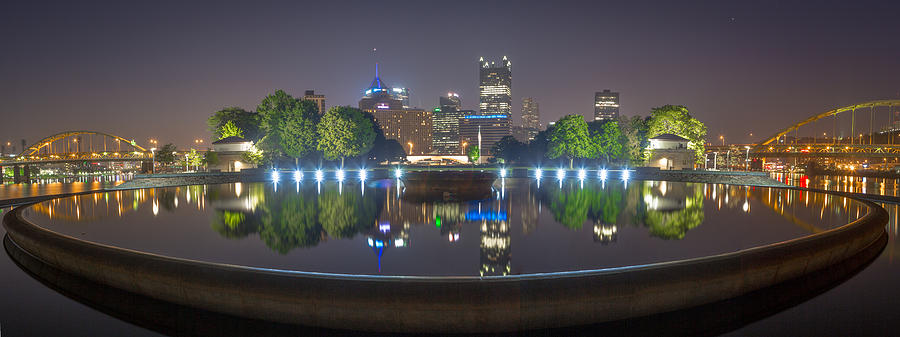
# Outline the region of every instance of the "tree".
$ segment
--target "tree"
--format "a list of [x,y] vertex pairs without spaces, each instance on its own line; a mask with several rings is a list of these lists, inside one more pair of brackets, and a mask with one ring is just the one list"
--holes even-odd
[[318,128],[318,150],[322,151],[325,159],[332,160],[341,159],[341,168],[344,163],[344,158],[357,156],[368,153],[372,148],[376,136],[374,124],[358,109],[347,106],[336,106],[328,110],[322,118]]
[[622,134],[617,122],[608,120],[602,123],[598,131],[592,134],[597,150],[597,152],[605,157],[607,163],[621,158],[623,150],[622,138]]
[[214,151],[207,151],[204,157],[203,162],[207,167],[216,165],[219,163],[219,159],[217,153]]
[[190,152],[186,154],[185,162],[188,167],[193,166],[198,170],[203,161],[203,156],[196,151],[196,150],[192,148]]
[[473,145],[468,147],[467,154],[469,162],[473,164],[477,162],[480,157],[480,150],[478,146],[477,145]]
[[164,165],[170,165],[174,163],[176,159],[176,155],[177,147],[170,143],[166,144],[155,153],[155,160],[160,163]]
[[[257,145],[259,149],[265,153],[265,157],[273,161],[282,156],[289,155],[288,150],[293,154],[303,153],[307,150],[303,146],[308,140],[295,141],[291,139],[306,133],[308,126],[305,120],[311,107],[315,112],[315,105],[293,97],[282,90],[277,90],[276,92],[265,97],[257,107],[260,118],[261,129],[264,135]],[[290,120],[291,128],[286,127]],[[290,144],[289,148],[284,145]]]
[[234,136],[242,138],[244,137],[244,132],[240,128],[235,125],[234,121],[230,120],[226,124],[221,127],[218,138],[221,139]]
[[260,150],[254,145],[251,145],[249,149],[245,152],[240,155],[243,161],[248,163],[257,165],[261,165],[264,159],[264,153]]
[[570,168],[572,168],[574,158],[595,158],[597,154],[597,149],[589,134],[588,127],[582,115],[573,114],[561,118],[554,126],[553,130],[549,136],[547,158],[554,159],[564,156],[569,159]]
[[493,145],[492,152],[495,157],[501,158],[506,162],[518,161],[520,158],[526,146],[525,144],[518,141],[512,136],[506,136]]
[[279,137],[281,142],[280,144],[283,151],[286,155],[295,159],[295,165],[297,165],[300,158],[304,157],[316,149],[317,141],[316,123],[318,118],[317,112],[317,106],[312,101],[301,101],[299,105],[293,110],[286,111],[280,126],[281,137]]
[[688,139],[688,148],[695,150],[695,161],[699,163],[703,160],[704,152],[704,145],[707,129],[703,123],[692,117],[686,107],[678,105],[666,105],[652,109],[650,116],[647,122],[647,136],[650,138],[669,133]]
[[647,124],[645,119],[639,116],[634,116],[630,118],[621,115],[618,122],[624,141],[624,154],[629,161],[634,165],[642,163],[645,159],[645,150],[649,145],[649,141],[647,135]]
[[391,139],[386,139],[382,136],[379,136],[374,143],[372,151],[369,153],[369,157],[376,162],[391,162],[403,160],[403,159],[407,154],[404,148],[397,140]]
[[232,122],[232,124],[243,132],[243,137],[249,140],[256,142],[261,138],[260,127],[260,118],[259,113],[247,111],[238,107],[227,107],[216,112],[209,118],[207,122],[209,130],[214,134],[216,139],[221,139],[227,137],[222,135],[223,128],[228,122]]

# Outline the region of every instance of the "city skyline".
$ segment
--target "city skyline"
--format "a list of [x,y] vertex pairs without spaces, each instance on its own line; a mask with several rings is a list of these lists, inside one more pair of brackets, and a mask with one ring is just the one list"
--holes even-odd
[[[544,124],[573,112],[591,116],[590,94],[606,87],[623,93],[622,116],[646,115],[652,107],[681,103],[709,126],[710,139],[725,134],[729,143],[755,141],[811,114],[862,101],[900,97],[900,46],[886,43],[899,32],[890,15],[898,9],[897,3],[818,4],[769,2],[746,4],[637,4],[558,6],[530,2],[509,10],[512,14],[488,25],[490,14],[506,5],[461,2],[447,12],[465,18],[458,25],[428,27],[397,40],[373,40],[360,32],[372,16],[383,18],[383,29],[400,29],[400,18],[421,16],[434,10],[432,4],[410,4],[389,12],[375,4],[361,2],[351,7],[324,3],[296,7],[318,15],[302,20],[281,20],[290,9],[225,3],[212,12],[202,4],[127,5],[114,3],[14,4],[0,16],[6,50],[0,57],[0,67],[6,80],[0,84],[0,100],[6,103],[0,141],[16,144],[23,138],[30,142],[63,130],[82,129],[109,132],[146,144],[149,137],[189,147],[194,139],[210,137],[204,126],[207,115],[228,105],[253,110],[263,96],[280,88],[300,98],[307,89],[328,97],[328,106],[355,105],[360,91],[371,78],[372,63],[378,61],[394,87],[410,88],[410,106],[431,109],[439,95],[452,91],[461,95],[465,109],[477,108],[478,75],[471,65],[482,55],[494,57],[505,55],[516,61],[516,85],[512,93],[512,112],[521,110],[521,97],[533,97],[540,102]],[[451,54],[431,53],[432,36],[460,37]],[[617,14],[605,22],[584,21],[599,6]],[[602,47],[583,43],[599,32],[609,32]],[[563,23],[548,27],[533,24],[540,15]],[[327,17],[342,17],[343,27],[328,29]],[[316,45],[315,51],[300,47],[300,35],[304,45]],[[670,16],[680,18],[680,24],[671,25]],[[649,13],[641,9],[649,5],[658,9]],[[377,60],[371,56],[371,49],[378,47]]]

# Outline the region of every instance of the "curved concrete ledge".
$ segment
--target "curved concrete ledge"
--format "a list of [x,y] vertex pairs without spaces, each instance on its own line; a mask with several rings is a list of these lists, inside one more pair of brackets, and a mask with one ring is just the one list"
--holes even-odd
[[23,205],[4,217],[4,226],[17,246],[54,268],[109,286],[172,303],[248,318],[330,328],[391,332],[497,332],[583,325],[639,317],[693,307],[736,297],[834,265],[869,247],[883,235],[888,216],[884,209],[870,202],[860,201],[869,207],[867,214],[852,223],[810,236],[726,254],[686,260],[610,269],[500,277],[408,277],[343,275],[273,270],[201,262],[155,255],[88,242],[53,232],[30,223],[22,217]]

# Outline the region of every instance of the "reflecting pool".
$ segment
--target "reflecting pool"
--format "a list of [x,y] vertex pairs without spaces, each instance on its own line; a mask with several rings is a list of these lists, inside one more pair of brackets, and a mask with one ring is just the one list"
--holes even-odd
[[848,223],[864,215],[865,206],[846,198],[800,191],[754,187],[649,181],[595,180],[566,180],[500,179],[494,185],[494,194],[489,200],[429,202],[408,199],[396,180],[334,182],[292,181],[206,185],[97,193],[52,200],[34,205],[25,212],[28,219],[51,230],[85,240],[173,257],[264,268],[349,274],[439,276],[495,276],[620,267],[721,254],[807,235]]

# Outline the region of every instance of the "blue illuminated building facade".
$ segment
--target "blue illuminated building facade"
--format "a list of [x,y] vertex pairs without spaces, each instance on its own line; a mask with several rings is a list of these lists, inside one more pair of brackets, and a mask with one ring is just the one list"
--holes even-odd
[[480,131],[481,157],[489,157],[493,155],[491,151],[494,145],[504,137],[511,135],[511,126],[509,114],[479,114],[477,115],[468,115],[459,120],[460,124],[459,127],[461,140],[471,146],[479,144],[479,133]]

